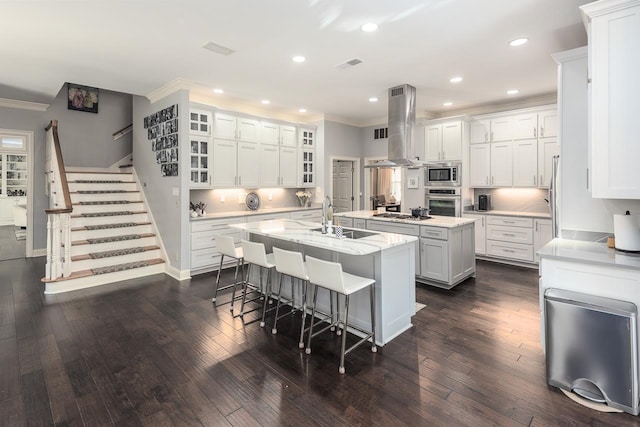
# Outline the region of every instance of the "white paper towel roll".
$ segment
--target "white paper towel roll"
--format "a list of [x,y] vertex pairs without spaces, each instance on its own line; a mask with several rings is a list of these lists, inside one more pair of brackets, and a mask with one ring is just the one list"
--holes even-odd
[[616,249],[628,251],[640,251],[640,215],[630,215],[614,215],[614,223],[615,245]]

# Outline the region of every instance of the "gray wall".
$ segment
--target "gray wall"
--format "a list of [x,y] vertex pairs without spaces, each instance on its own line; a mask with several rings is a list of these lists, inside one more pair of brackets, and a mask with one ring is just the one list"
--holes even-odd
[[[152,104],[146,98],[138,96],[133,97],[133,152],[134,166],[153,215],[168,256],[167,262],[174,268],[180,270],[186,270],[190,268],[189,233],[189,149],[188,145],[189,91],[181,90]],[[170,106],[178,103],[179,121],[179,175],[175,177],[162,177],[160,165],[156,163],[155,153],[151,150],[151,142],[147,137],[147,131],[144,127],[144,117]]]
[[[331,157],[356,157],[361,159],[360,183],[361,187],[356,190],[356,195],[363,193],[362,156],[362,151],[361,128],[349,125],[328,121],[324,121],[324,155],[322,168],[325,174],[321,184],[327,193],[332,179],[332,170]],[[362,209],[363,203],[362,196],[360,199],[360,206]]]
[[59,133],[63,157],[66,166],[98,167],[108,167],[120,160],[132,152],[132,135],[128,134],[116,141],[113,140],[113,134],[132,123],[132,95],[100,89],[98,102],[99,106],[97,114],[71,110],[67,109],[67,87],[65,83],[44,116],[47,121],[55,119],[59,121]]
[[47,220],[44,211],[48,206],[48,200],[44,193],[45,187],[45,179],[44,170],[46,150],[45,143],[45,133],[44,129],[48,123],[44,117],[45,112],[16,109],[0,107],[0,128],[7,129],[30,131],[34,132],[34,148],[33,159],[34,165],[33,188],[33,228],[32,232],[33,238],[33,249],[36,250],[46,248],[46,224]]

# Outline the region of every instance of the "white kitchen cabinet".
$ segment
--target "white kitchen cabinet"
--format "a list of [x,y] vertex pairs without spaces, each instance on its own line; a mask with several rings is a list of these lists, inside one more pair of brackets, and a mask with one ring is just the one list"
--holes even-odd
[[519,140],[513,142],[513,186],[518,187],[535,187],[538,183],[538,139],[529,139],[527,140]]
[[512,142],[501,142],[499,143],[491,143],[490,158],[490,166],[491,170],[490,183],[491,187],[510,187],[513,183],[513,147]]
[[425,152],[427,161],[458,161],[462,160],[462,121],[451,121],[445,123],[430,125],[425,128]]
[[282,125],[265,121],[260,122],[261,141],[262,144],[291,146],[292,147],[297,146],[296,134],[296,130],[295,126],[286,125]]
[[513,140],[532,139],[538,137],[538,117],[537,113],[528,113],[524,114],[520,114],[513,117]]
[[315,187],[315,179],[316,175],[315,168],[315,150],[303,148],[299,150],[299,154],[301,157],[301,161],[300,163],[301,169],[299,173],[300,179],[299,186],[304,187]]
[[473,218],[477,220],[474,222],[475,242],[475,255],[486,255],[486,215],[482,214],[477,214],[463,213],[463,217]]
[[353,219],[351,218],[340,216],[334,216],[333,218],[333,222],[336,226],[349,227],[353,227]]
[[600,0],[580,7],[588,19],[590,102],[589,136],[592,154],[592,196],[596,198],[629,199],[640,199],[640,169],[637,164],[640,157],[640,127],[637,122],[637,114],[640,109],[640,45],[640,1]]
[[513,139],[513,120],[512,116],[505,116],[491,119],[491,142],[495,142],[510,141]]
[[356,228],[362,229],[366,229],[366,220],[362,219],[358,219],[354,218],[353,221],[353,226]]
[[293,220],[299,220],[318,223],[322,223],[322,210],[318,208],[310,208],[302,210],[290,212],[290,218]]
[[278,187],[280,179],[280,147],[276,145],[271,145],[261,144],[260,151],[261,149],[260,162],[260,187]]
[[[234,217],[214,220],[200,220],[191,222],[190,239],[191,250],[190,263],[190,267],[192,271],[202,272],[211,270],[218,269],[221,257],[216,245],[215,236],[220,235],[224,235],[233,237],[236,244],[239,245],[241,237],[241,231],[227,226],[233,223],[245,222],[245,217]],[[223,268],[235,265],[235,260],[229,257],[226,257],[223,264]]]
[[298,152],[296,147],[284,146],[279,147],[280,151],[279,171],[280,175],[280,186],[285,187],[296,187],[298,183],[298,173],[297,169],[298,165]]
[[299,140],[299,147],[304,148],[310,149],[311,148],[315,148],[315,135],[316,133],[315,128],[307,128],[301,127],[299,130],[300,139]]
[[532,263],[534,261],[533,250],[533,218],[487,215],[487,221],[486,240],[488,256]]
[[548,110],[550,111],[545,111],[538,114],[538,138],[557,138],[558,134],[558,114],[556,110]]
[[560,147],[557,138],[543,138],[538,140],[538,186],[544,188],[548,188],[551,180],[553,156],[560,154]]
[[250,142],[238,141],[237,166],[237,186],[242,187],[260,187],[260,145]]
[[235,187],[237,184],[237,142],[233,140],[219,139],[214,139],[213,143],[212,182],[213,187]]
[[200,137],[197,135],[190,135],[190,188],[210,188],[211,184],[210,167],[211,158],[210,139],[209,137]]
[[481,144],[474,144],[470,145],[470,154],[469,158],[470,164],[469,168],[470,174],[469,186],[473,188],[476,187],[486,187],[490,185],[491,161],[491,150],[490,143],[485,143]]
[[190,112],[189,128],[189,132],[191,135],[204,136],[210,136],[211,134],[212,116],[211,112],[200,110],[195,109],[191,109]]
[[237,130],[237,117],[234,115],[223,113],[215,113],[214,118],[214,123],[213,134],[215,138],[222,139],[226,139],[235,140],[237,135],[236,128]]
[[471,122],[469,126],[470,138],[470,144],[486,143],[490,142],[490,120],[476,119]]
[[[416,236],[420,236],[420,226],[416,224],[394,223],[386,221],[371,220],[367,220],[366,225],[369,230],[388,232],[392,233]],[[419,276],[421,272],[420,244],[418,239],[415,243],[415,274]]]
[[238,140],[241,141],[255,143],[260,143],[260,121],[255,119],[240,117],[237,120]]
[[420,238],[420,275],[428,279],[443,282],[447,282],[449,278],[449,253],[447,240],[440,240],[425,238]]
[[552,222],[550,219],[534,219],[533,235],[533,239],[534,261],[539,263],[539,257],[537,253],[540,249],[553,239]]

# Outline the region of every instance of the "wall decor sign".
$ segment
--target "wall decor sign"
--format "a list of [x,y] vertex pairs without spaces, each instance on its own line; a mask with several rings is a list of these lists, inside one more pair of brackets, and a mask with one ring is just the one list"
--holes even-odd
[[161,166],[161,176],[178,176],[178,105],[176,104],[171,106],[143,118],[144,127],[147,131],[147,136],[151,143],[151,150],[155,153],[156,163]]
[[95,113],[98,113],[98,97],[99,89],[97,88],[68,83],[68,109],[72,110]]

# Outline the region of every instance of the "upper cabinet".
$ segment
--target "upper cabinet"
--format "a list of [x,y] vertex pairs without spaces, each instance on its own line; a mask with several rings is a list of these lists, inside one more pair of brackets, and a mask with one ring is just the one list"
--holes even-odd
[[538,115],[535,113],[529,113],[527,114],[522,114],[518,115],[513,118],[513,140],[519,140],[537,138],[538,134]]
[[629,199],[640,199],[640,169],[637,164],[640,157],[640,127],[637,122],[637,115],[640,110],[640,46],[640,0],[601,0],[581,6],[582,11],[588,19],[588,45],[590,92],[590,106],[589,135],[591,147],[591,158],[592,196],[598,198]]
[[261,143],[271,145],[280,145],[293,147],[297,147],[296,132],[296,126],[282,125],[264,121],[261,121]]
[[538,114],[538,138],[557,138],[558,134],[558,114],[556,110],[550,110]]
[[315,129],[300,128],[300,137],[299,146],[302,148],[315,148]]
[[470,137],[469,141],[471,144],[493,142],[511,141],[513,138],[513,120],[511,116],[504,116],[488,119],[475,119],[470,122]]
[[480,119],[471,121],[470,126],[470,136],[469,140],[470,144],[483,143],[490,142],[490,120],[484,120]]
[[200,110],[191,110],[190,113],[189,128],[189,132],[191,135],[204,136],[210,136],[211,134],[212,116],[211,112]]
[[302,187],[315,187],[316,183],[316,173],[315,169],[316,165],[315,160],[316,132],[315,128],[299,128],[299,162],[300,168],[298,172],[298,185]]
[[428,125],[425,129],[425,152],[426,161],[462,161],[462,130],[463,128],[461,119],[438,124]]
[[509,116],[505,116],[507,117],[502,117],[491,119],[491,142],[496,142],[511,141],[513,138],[513,119]]

